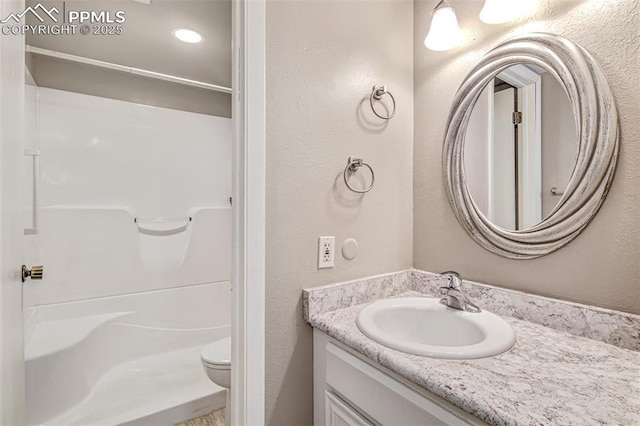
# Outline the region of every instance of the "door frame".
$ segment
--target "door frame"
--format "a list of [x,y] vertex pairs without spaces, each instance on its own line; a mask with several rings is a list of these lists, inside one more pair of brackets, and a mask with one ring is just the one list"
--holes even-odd
[[231,424],[252,425],[265,425],[265,7],[265,0],[234,0],[233,5],[233,43],[232,114],[234,133],[233,174],[233,239],[232,296],[231,409]]
[[[24,132],[25,78],[24,35],[1,35],[0,40],[0,291],[0,424],[15,425],[24,424],[25,408],[24,326],[21,273],[23,238],[24,234],[22,188],[17,183],[22,175],[22,167],[24,160]],[[0,4],[0,17],[25,9],[24,0],[2,0]]]
[[516,65],[508,68],[500,73],[500,78],[518,89],[518,99],[519,109],[523,114],[523,132],[518,133],[518,147],[521,154],[518,167],[520,171],[519,188],[520,198],[515,201],[519,203],[519,222],[523,228],[528,228],[542,221],[542,161],[541,90],[542,84],[541,75],[524,65]]

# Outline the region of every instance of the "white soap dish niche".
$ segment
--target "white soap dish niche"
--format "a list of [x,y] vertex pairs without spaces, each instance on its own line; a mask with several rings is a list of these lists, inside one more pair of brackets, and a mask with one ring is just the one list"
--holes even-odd
[[166,217],[138,217],[134,219],[139,235],[139,247],[144,269],[150,272],[164,273],[180,269],[184,263],[191,238],[192,216],[170,218]]

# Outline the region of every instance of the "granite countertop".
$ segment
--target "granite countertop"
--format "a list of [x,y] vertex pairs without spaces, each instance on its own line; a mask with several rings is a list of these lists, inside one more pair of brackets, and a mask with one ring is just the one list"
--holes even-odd
[[[314,327],[401,376],[492,425],[588,425],[605,424],[640,425],[640,352],[623,348],[518,319],[505,317],[515,330],[518,342],[511,350],[494,357],[472,360],[445,360],[416,356],[394,350],[376,343],[362,334],[356,324],[357,314],[369,303],[365,303],[310,315],[308,321]],[[390,296],[429,296],[415,291],[407,291]]]

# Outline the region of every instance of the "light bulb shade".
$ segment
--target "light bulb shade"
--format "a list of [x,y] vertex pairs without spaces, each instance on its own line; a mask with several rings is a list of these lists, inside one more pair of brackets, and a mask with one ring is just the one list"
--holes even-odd
[[539,0],[486,0],[479,16],[482,22],[489,24],[499,24],[509,22],[528,15],[534,12],[539,5]]
[[458,45],[462,41],[462,36],[454,10],[451,7],[445,6],[436,9],[433,13],[430,29],[424,41],[425,46],[430,50],[439,51],[443,51],[448,50]]

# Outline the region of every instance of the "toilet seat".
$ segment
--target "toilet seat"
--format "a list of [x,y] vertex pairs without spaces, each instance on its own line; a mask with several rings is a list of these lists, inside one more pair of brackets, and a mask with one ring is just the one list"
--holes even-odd
[[231,337],[226,337],[211,344],[204,349],[201,353],[201,359],[203,364],[208,368],[220,370],[229,370],[231,367],[231,361],[230,357],[231,353]]

